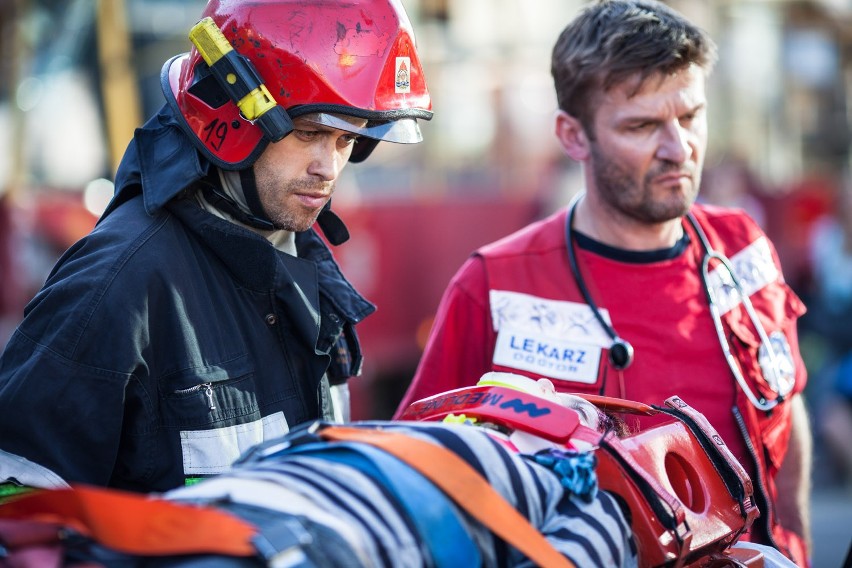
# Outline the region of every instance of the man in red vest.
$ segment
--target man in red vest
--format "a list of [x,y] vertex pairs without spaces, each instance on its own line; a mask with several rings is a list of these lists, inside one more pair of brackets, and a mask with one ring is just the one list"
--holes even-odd
[[[807,513],[811,437],[801,395],[807,376],[798,348],[796,321],[806,308],[784,281],[776,249],[745,212],[696,204],[707,141],[705,81],[716,60],[716,48],[706,33],[669,8],[652,0],[603,0],[587,6],[564,30],[553,50],[552,69],[559,106],[554,132],[567,155],[582,164],[585,184],[569,207],[479,250],[461,267],[445,292],[422,360],[397,416],[415,400],[473,383],[486,371],[503,371],[550,379],[559,391],[606,395],[652,404],[679,393],[710,421],[755,482],[757,503],[761,513],[748,538],[777,548],[804,567],[808,564],[809,525]],[[640,417],[631,426],[643,429],[657,424],[659,417]]]

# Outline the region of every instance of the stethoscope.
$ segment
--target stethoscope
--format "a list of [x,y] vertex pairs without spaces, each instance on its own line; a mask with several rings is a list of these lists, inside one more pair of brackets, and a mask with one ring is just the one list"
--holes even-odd
[[[763,412],[773,409],[792,391],[795,381],[792,371],[785,373],[783,367],[791,367],[778,352],[775,344],[768,336],[748,296],[736,275],[730,260],[724,255],[713,249],[703,229],[690,211],[685,217],[699,238],[704,251],[701,270],[701,277],[716,332],[727,363],[737,382],[752,405]],[[777,397],[771,400],[756,394],[747,382],[732,351],[723,326],[716,291],[710,284],[711,265],[714,260],[725,270],[718,273],[723,285],[735,291],[760,339],[759,357],[761,373]],[[577,204],[584,194],[579,193],[570,204],[566,224],[566,241],[569,265],[578,288],[597,321],[612,341],[608,355],[609,362],[616,371],[623,371],[630,366],[634,358],[634,348],[629,342],[619,336],[613,327],[605,319],[593,299],[580,272],[574,247],[573,223]]]

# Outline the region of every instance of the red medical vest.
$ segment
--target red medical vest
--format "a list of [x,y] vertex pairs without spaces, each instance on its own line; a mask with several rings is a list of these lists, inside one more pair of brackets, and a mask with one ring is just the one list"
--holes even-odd
[[[774,478],[786,452],[791,420],[789,405],[783,403],[768,413],[755,411],[738,386],[723,355],[703,287],[701,265],[704,253],[700,240],[688,224],[684,224],[691,244],[677,258],[651,263],[621,262],[575,247],[579,267],[589,293],[619,335],[634,346],[634,363],[623,371],[613,370],[606,356],[610,340],[583,299],[568,264],[565,230],[567,209],[477,251],[455,275],[442,300],[429,341],[415,377],[399,409],[421,398],[463,386],[472,386],[485,371],[501,371],[551,379],[560,391],[602,394],[656,405],[676,394],[707,417],[753,478],[757,473],[774,501]],[[729,257],[768,334],[783,335],[789,350],[789,363],[797,379],[793,393],[801,392],[806,382],[806,369],[799,353],[795,320],[805,312],[804,305],[784,281],[775,249],[757,225],[741,211],[698,205],[691,209],[715,250]],[[758,366],[759,339],[742,305],[734,295],[721,290],[724,331],[746,379],[757,394],[775,399]],[[747,429],[751,446],[763,450],[750,455],[735,414],[735,407]],[[628,426],[642,429],[662,419],[645,417]]]

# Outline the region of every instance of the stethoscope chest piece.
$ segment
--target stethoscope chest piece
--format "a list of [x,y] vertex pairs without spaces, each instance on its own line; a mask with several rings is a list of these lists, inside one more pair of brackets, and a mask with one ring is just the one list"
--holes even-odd
[[608,357],[610,362],[614,369],[620,371],[624,370],[631,365],[634,355],[634,350],[631,344],[619,337],[615,337],[609,349]]

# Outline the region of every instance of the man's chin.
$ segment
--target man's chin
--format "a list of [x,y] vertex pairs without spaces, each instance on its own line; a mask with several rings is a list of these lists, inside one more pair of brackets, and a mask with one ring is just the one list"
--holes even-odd
[[653,205],[649,204],[639,209],[635,209],[627,215],[649,224],[657,224],[669,222],[683,217],[690,209],[692,202],[691,200],[671,200],[665,203],[657,203]]
[[275,222],[273,224],[277,230],[283,230],[297,233],[306,231],[315,225],[316,221],[316,217],[308,220],[294,220],[290,219],[282,222]]
[[657,210],[658,216],[667,220],[673,220],[684,216],[689,210],[697,198],[697,192],[690,183],[689,187],[672,188],[671,193],[665,198],[660,201]]

